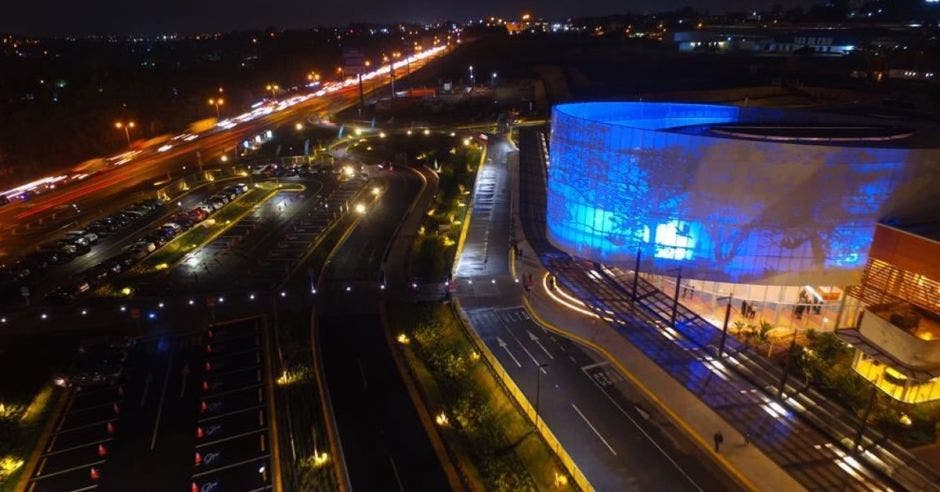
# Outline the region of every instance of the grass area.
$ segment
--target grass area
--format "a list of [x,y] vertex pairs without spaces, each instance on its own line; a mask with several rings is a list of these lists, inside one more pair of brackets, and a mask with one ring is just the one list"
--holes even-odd
[[419,235],[411,250],[409,268],[409,277],[434,282],[446,277],[452,266],[462,225],[468,211],[470,193],[483,149],[479,143],[460,134],[451,136],[450,132],[430,132],[427,136],[420,130],[415,130],[410,136],[398,134],[382,138],[371,137],[352,144],[351,149],[371,162],[396,155],[396,162],[417,162],[435,170],[439,177],[438,191],[430,208],[419,229]]
[[63,391],[50,383],[54,372],[63,369],[74,357],[80,340],[88,336],[89,332],[65,331],[54,335],[13,335],[0,337],[0,374],[10,375],[0,380],[0,491],[12,490],[31,452],[37,445],[41,432]]
[[[338,486],[330,450],[327,431],[321,406],[322,395],[316,383],[313,371],[314,364],[311,347],[309,316],[309,306],[284,303],[280,306],[278,331],[285,369],[278,377],[276,394],[282,430],[294,429],[293,450],[288,439],[281,439],[282,448],[282,473],[286,490],[323,491],[336,491]],[[329,254],[349,227],[353,225],[357,217],[352,214],[344,214],[325,234],[307,258],[306,265],[315,271],[320,271]]]
[[[874,387],[852,369],[854,350],[831,333],[820,333],[809,330],[805,347],[797,346],[792,356],[788,351],[782,354],[782,358],[792,357],[791,362],[799,373],[822,393],[832,400],[841,404],[860,418],[864,415]],[[912,447],[937,443],[940,436],[940,403],[934,402],[912,405],[903,404],[876,390],[875,402],[869,417],[870,424],[902,445]]]
[[[574,485],[551,450],[533,429],[532,425],[499,382],[495,374],[482,359],[450,306],[438,302],[414,305],[389,304],[390,323],[397,336],[404,334],[409,343],[399,345],[425,398],[443,408],[446,419],[441,433],[449,449],[457,458],[464,478],[474,490],[517,490],[574,489]],[[438,424],[442,423],[442,415],[437,414]]]

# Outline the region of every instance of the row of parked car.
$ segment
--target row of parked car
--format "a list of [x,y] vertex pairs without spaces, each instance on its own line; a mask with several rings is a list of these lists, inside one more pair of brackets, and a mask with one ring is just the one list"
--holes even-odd
[[20,260],[0,268],[0,286],[7,288],[27,285],[35,279],[38,274],[55,265],[67,263],[77,257],[88,253],[93,245],[101,238],[118,232],[123,229],[148,219],[158,212],[163,205],[163,201],[152,199],[136,203],[111,216],[96,221],[84,229],[67,232],[63,238],[40,245],[34,252],[28,254]]
[[124,252],[103,262],[87,271],[74,283],[58,288],[47,296],[47,300],[54,303],[68,303],[93,287],[101,285],[110,278],[126,270],[180,234],[206,219],[209,215],[248,190],[247,184],[236,184],[226,188],[189,210],[180,211],[170,216],[167,222],[149,232],[126,248]]

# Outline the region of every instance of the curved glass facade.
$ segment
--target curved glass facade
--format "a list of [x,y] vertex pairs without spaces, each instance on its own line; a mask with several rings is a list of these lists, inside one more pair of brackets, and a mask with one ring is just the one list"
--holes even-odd
[[635,102],[560,104],[553,109],[548,176],[547,230],[550,241],[571,254],[611,264],[632,265],[638,250],[642,251],[644,270],[665,273],[680,266],[685,277],[740,283],[846,285],[854,281],[865,264],[876,222],[908,203],[927,200],[940,183],[936,166],[930,166],[931,150],[905,148],[894,144],[876,147],[788,143],[721,136],[709,131],[709,125],[782,122],[807,117],[804,113],[713,105]]

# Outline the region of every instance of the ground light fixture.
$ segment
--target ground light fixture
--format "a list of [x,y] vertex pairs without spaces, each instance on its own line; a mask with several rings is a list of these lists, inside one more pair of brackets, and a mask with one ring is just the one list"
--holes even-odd
[[248,295],[250,300],[254,300],[255,299],[255,295],[256,294],[252,293]]
[[356,203],[355,208],[356,213],[361,214],[365,214],[366,210],[367,210],[365,205],[361,203]]
[[281,291],[280,294],[281,297],[283,298],[287,296],[287,295],[286,291]]

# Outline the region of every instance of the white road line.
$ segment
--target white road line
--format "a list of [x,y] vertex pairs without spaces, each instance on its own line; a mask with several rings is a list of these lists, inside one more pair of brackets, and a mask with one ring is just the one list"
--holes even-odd
[[85,468],[90,467],[104,463],[106,460],[102,459],[90,463],[79,465],[65,469],[45,474],[46,475],[36,476],[31,479],[31,481],[37,481],[45,479],[51,477],[60,475]]
[[243,413],[257,409],[262,408],[264,405],[258,405],[231,411],[221,414],[198,419],[196,423],[200,423],[209,421],[236,414]]
[[200,443],[195,446],[196,448],[200,448],[224,442],[259,433],[266,431],[268,427],[264,427],[254,430],[248,431],[235,435],[210,441],[204,443]]
[[571,405],[583,420],[610,451],[613,455],[617,455],[616,451],[612,448],[608,442],[600,433],[595,427],[584,415],[577,406],[572,402]]
[[249,389],[258,388],[262,386],[261,384],[251,384],[245,386],[224,391],[218,392],[208,393],[204,395],[204,398],[208,398],[211,397],[215,398],[237,392],[244,391]]
[[394,476],[399,487],[399,492],[404,492],[405,489],[403,484],[401,481],[399,473],[393,457],[389,453],[388,458],[391,465]]
[[598,367],[609,365],[609,361],[602,361],[596,363],[583,366],[580,368],[582,371],[586,371],[593,368]]
[[170,369],[171,371],[174,353],[171,351],[169,358],[164,382],[158,407],[158,412],[156,418],[151,440],[150,449],[152,451],[154,450],[162,415],[162,408],[164,403],[166,392],[170,378]]
[[538,337],[531,332],[527,330],[527,334],[531,341],[532,341],[553,361],[554,357],[546,348],[541,342]]
[[113,440],[113,438],[108,438],[102,439],[86,443],[76,445],[66,448],[58,450],[47,452],[41,456],[46,457],[68,452],[71,451],[108,442]]
[[269,458],[269,454],[263,455],[248,459],[238,462],[204,471],[197,474],[193,474],[191,478],[198,478],[210,474],[222,471],[236,467],[241,466],[248,463],[256,462],[260,460]]
[[508,348],[506,342],[499,337],[496,337],[497,342],[500,347],[504,349],[509,356],[516,364],[520,368],[522,368],[522,365],[514,355]]
[[117,421],[117,416],[112,418],[106,419],[88,424],[83,425],[69,428],[62,430],[57,431],[56,435],[74,431],[88,428],[107,423]]
[[77,489],[72,490],[71,492],[83,492],[96,489],[100,486],[98,484],[94,484],[88,486]]
[[696,483],[676,461],[648,434],[644,428],[615,401],[611,395],[592,378],[589,377],[594,385],[602,392],[618,411],[622,413],[667,460],[672,464],[674,468],[682,474],[690,484],[698,490],[703,491],[704,489]]
[[519,338],[506,326],[506,331],[512,336],[514,340],[522,349],[529,357],[533,362],[536,367],[539,367],[539,369],[543,374],[547,374],[547,371],[542,367],[540,363],[528,349],[524,346]]

